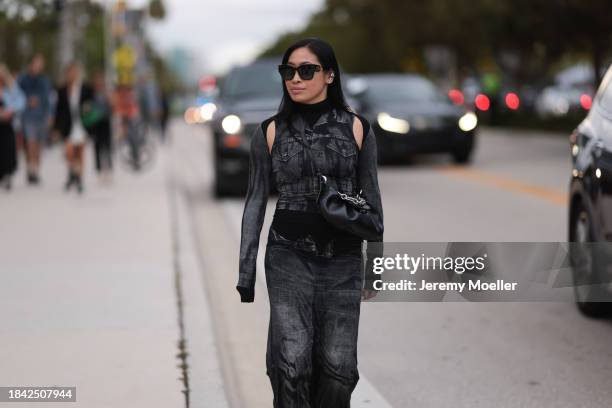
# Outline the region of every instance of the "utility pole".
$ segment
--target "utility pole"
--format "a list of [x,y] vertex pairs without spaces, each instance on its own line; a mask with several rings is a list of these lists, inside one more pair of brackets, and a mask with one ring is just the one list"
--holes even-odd
[[54,0],[54,6],[59,15],[59,22],[60,26],[58,47],[57,52],[57,61],[59,65],[59,68],[58,72],[61,72],[68,63],[74,59],[75,55],[75,29],[74,8],[72,2],[64,0]]
[[103,25],[104,31],[104,47],[105,51],[104,66],[106,88],[108,95],[112,95],[114,89],[113,85],[114,79],[112,56],[114,46],[113,45],[112,23],[113,19],[113,0],[103,0],[104,14],[104,21]]

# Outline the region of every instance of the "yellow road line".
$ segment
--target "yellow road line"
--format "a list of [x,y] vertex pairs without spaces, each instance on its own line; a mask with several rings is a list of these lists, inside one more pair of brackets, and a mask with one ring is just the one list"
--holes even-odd
[[435,170],[443,173],[451,177],[473,181],[482,184],[491,186],[508,191],[525,194],[539,198],[558,205],[564,206],[568,206],[568,195],[559,191],[549,189],[536,185],[522,182],[506,177],[493,174],[480,170],[460,166],[446,165],[435,166]]

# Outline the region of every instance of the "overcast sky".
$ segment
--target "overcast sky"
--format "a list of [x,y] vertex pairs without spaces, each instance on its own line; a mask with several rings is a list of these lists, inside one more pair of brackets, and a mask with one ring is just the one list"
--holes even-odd
[[[281,33],[303,28],[312,14],[322,8],[325,0],[302,0],[298,2],[289,2],[285,0],[165,0],[167,11],[167,19],[162,22],[151,22],[149,30],[158,50],[165,52],[178,45],[190,51],[203,68],[210,72],[219,73],[237,62],[245,62],[251,59],[262,49],[269,44]],[[148,2],[145,0],[132,0],[128,4],[138,6]]]

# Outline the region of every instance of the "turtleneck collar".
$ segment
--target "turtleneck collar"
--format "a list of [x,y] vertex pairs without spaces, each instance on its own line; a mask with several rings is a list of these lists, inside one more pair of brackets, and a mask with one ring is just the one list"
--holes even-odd
[[296,109],[296,110],[304,112],[320,111],[319,112],[327,110],[331,107],[331,104],[328,97],[322,101],[316,103],[310,104],[301,103],[297,102],[295,103]]
[[295,103],[295,110],[301,114],[308,123],[312,126],[322,114],[330,110],[331,110],[332,106],[328,97],[322,101],[313,104]]

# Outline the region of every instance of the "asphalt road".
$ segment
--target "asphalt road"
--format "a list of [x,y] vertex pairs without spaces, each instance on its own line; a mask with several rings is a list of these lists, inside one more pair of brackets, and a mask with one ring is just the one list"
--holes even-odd
[[[610,320],[590,320],[581,316],[572,303],[535,302],[531,303],[393,303],[371,302],[362,304],[359,340],[359,363],[361,379],[353,396],[354,407],[568,407],[606,407],[612,405],[612,325]],[[565,241],[567,237],[567,190],[571,167],[566,135],[484,129],[480,133],[473,163],[465,167],[454,166],[446,155],[415,158],[410,164],[379,167],[379,178],[385,214],[385,241]],[[227,391],[234,407],[271,407],[271,391],[265,372],[265,346],[269,311],[263,269],[258,270],[255,304],[241,304],[234,286],[237,278],[240,220],[244,203],[242,199],[213,200],[212,195],[212,175],[211,136],[204,128],[178,124],[174,129],[173,155],[181,167],[181,188],[190,203],[193,233],[197,237],[205,289],[211,300],[211,308]],[[273,213],[276,197],[271,197],[260,243],[260,268],[262,264],[267,230]]]

